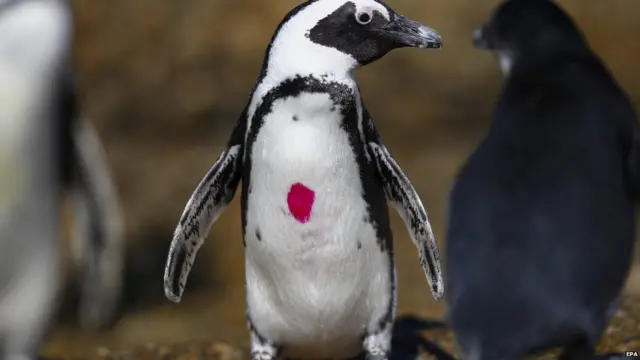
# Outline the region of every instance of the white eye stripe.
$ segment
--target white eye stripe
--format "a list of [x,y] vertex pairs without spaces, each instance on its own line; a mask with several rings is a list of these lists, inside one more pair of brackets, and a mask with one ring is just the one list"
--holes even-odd
[[[356,10],[354,16],[356,19],[356,21],[362,25],[368,24],[373,18],[376,13],[381,16],[387,20],[390,20],[390,15],[388,9],[384,6],[377,2],[372,0],[351,0],[356,6]],[[358,20],[361,14],[365,14],[369,16],[369,20],[365,21]]]

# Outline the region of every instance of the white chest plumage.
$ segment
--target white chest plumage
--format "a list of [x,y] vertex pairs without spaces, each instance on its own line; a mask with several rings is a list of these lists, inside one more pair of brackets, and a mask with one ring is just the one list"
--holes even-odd
[[[391,298],[391,278],[389,254],[381,252],[374,228],[367,220],[367,209],[357,163],[346,132],[341,128],[342,114],[326,93],[304,93],[296,97],[276,100],[258,132],[251,155],[251,181],[246,218],[247,292],[252,321],[256,327],[273,341],[294,342],[305,347],[304,351],[308,356],[310,346],[326,356],[361,350],[361,335],[374,326],[387,310],[387,302],[367,299]],[[300,184],[312,192],[311,210],[307,217],[296,219],[296,210],[289,207],[288,195],[295,184]]]

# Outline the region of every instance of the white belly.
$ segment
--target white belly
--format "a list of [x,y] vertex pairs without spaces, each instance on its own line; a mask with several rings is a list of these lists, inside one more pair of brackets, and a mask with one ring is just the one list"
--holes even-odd
[[[357,165],[345,131],[340,128],[341,117],[338,109],[329,112],[332,104],[327,94],[307,94],[297,98],[276,101],[272,114],[266,118],[252,148],[251,189],[248,197],[246,246],[247,297],[251,320],[261,335],[283,347],[286,354],[325,357],[354,355],[361,350],[362,335],[376,329],[380,320],[388,312],[393,276],[389,256],[379,249],[374,228],[367,220],[367,211]],[[314,191],[314,199],[309,218],[302,222],[292,216],[287,200],[291,185],[300,183]],[[295,109],[308,109],[313,107],[318,110],[296,114]]]

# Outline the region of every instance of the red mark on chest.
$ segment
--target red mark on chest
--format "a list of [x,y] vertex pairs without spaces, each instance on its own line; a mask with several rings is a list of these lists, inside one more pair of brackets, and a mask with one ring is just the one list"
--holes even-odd
[[295,219],[301,223],[305,223],[309,221],[312,207],[314,202],[315,195],[314,191],[300,183],[292,185],[287,196],[287,201],[290,212]]

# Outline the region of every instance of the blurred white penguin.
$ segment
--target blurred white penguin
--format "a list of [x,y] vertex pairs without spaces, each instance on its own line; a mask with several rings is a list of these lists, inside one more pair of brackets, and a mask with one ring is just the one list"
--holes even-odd
[[81,320],[85,326],[98,327],[108,322],[119,298],[122,262],[122,223],[113,185],[109,178],[104,154],[94,130],[87,121],[77,121],[75,97],[68,67],[68,56],[72,31],[71,11],[67,3],[57,0],[0,0],[0,359],[33,359],[37,355],[57,303],[56,299],[60,285],[59,250],[59,220],[62,191],[68,186],[72,187],[77,206],[77,242],[82,244],[83,295],[80,310]]

